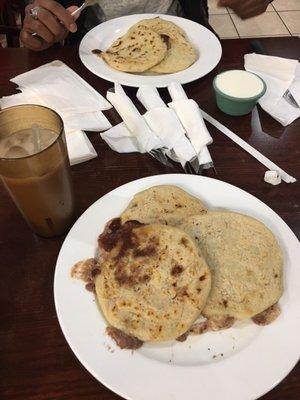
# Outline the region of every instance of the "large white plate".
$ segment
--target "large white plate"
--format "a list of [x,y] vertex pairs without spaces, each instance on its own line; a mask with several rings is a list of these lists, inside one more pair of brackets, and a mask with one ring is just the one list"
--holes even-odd
[[[68,235],[61,249],[57,262],[54,284],[55,303],[58,317],[64,334],[71,348],[80,361],[91,374],[109,388],[127,399],[136,400],[180,400],[184,399],[195,400],[201,399],[244,400],[256,399],[277,385],[289,372],[297,362],[300,351],[300,272],[299,263],[300,255],[299,242],[291,230],[279,216],[261,201],[244,191],[227,183],[209,178],[179,174],[150,177],[131,182],[112,191],[94,203],[77,221]],[[70,278],[70,267],[77,261],[94,256],[98,235],[108,220],[119,215],[135,193],[158,184],[174,184],[201,198],[212,208],[226,208],[244,213],[257,218],[263,222],[275,233],[285,253],[285,290],[280,302],[282,313],[275,322],[265,327],[260,327],[249,321],[240,324],[228,330],[189,338],[185,343],[171,342],[153,345],[145,345],[135,352],[118,349],[105,333],[105,323],[92,294],[86,291],[83,283]]]
[[104,61],[92,53],[92,49],[106,50],[112,43],[116,39],[121,36],[135,23],[145,18],[152,18],[158,16],[157,14],[135,14],[137,15],[126,16],[110,20],[101,24],[94,28],[86,34],[81,43],[79,49],[79,54],[82,62],[89,70],[100,77],[112,82],[118,82],[124,85],[135,87],[147,84],[158,87],[165,87],[173,81],[177,81],[182,84],[190,82],[202,77],[209,73],[219,62],[222,54],[222,49],[219,41],[213,33],[201,25],[187,19],[174,16],[164,15],[159,15],[164,19],[172,21],[185,30],[189,38],[196,48],[199,56],[198,60],[190,67],[183,71],[172,74],[149,76],[126,73],[115,70],[107,65]]

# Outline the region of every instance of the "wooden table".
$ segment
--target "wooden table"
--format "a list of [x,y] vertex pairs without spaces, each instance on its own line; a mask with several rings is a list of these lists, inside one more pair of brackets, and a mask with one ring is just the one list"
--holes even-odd
[[[0,185],[0,254],[1,270],[0,364],[0,398],[4,400],[36,400],[121,399],[99,383],[84,369],[68,347],[58,324],[53,301],[53,277],[56,259],[64,238],[43,239],[33,235],[11,201],[4,188]],[[186,86],[188,95],[197,101],[204,110],[237,133],[293,176],[300,178],[300,119],[289,126],[284,128],[260,109],[264,135],[256,135],[251,132],[250,117],[229,117],[217,110],[213,96],[212,78],[223,69],[243,68],[243,54],[251,52],[250,40],[227,40],[223,42],[223,58],[217,68],[206,77]],[[209,126],[214,142],[211,149],[217,172],[217,178],[237,186],[258,197],[278,213],[288,224],[298,237],[300,237],[300,195],[299,184],[283,184],[274,187],[263,182],[265,168],[215,129]],[[147,155],[133,154],[118,154],[110,150],[97,133],[92,133],[90,137],[100,157],[72,168],[79,213],[83,211],[101,196],[118,186],[141,177],[183,171],[166,167]],[[24,49],[0,49],[0,96],[13,94],[16,88],[8,81],[14,76],[50,61],[59,59],[65,62],[104,95],[111,84],[91,74],[80,62],[76,48],[62,48],[35,54]],[[285,380],[262,399],[266,400],[295,400],[300,398],[300,368],[298,364]],[[300,39],[295,38],[272,38],[261,40],[270,55],[299,58]],[[113,110],[107,115],[113,124],[119,122],[119,118]]]

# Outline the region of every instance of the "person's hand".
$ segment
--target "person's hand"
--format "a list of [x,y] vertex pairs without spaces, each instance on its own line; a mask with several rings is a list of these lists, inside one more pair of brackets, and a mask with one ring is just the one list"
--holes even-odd
[[218,6],[223,7],[228,7],[232,9],[241,19],[245,19],[250,18],[256,16],[265,12],[270,2],[270,0],[219,0],[218,5]]
[[[75,21],[78,16],[74,17],[70,14],[79,7],[73,6],[66,9],[56,1],[52,0],[34,0],[26,7],[24,23],[20,35],[20,39],[24,46],[32,50],[39,51],[47,49],[55,43],[59,42],[65,39],[69,32],[76,32],[77,28]],[[36,7],[38,7],[36,19],[29,13]],[[38,34],[35,36],[31,35],[34,33]]]

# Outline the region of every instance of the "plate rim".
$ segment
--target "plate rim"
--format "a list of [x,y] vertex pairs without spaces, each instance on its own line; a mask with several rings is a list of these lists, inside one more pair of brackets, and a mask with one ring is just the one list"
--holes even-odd
[[[213,32],[203,25],[196,22],[180,16],[164,14],[146,13],[144,14],[133,14],[119,17],[100,23],[85,34],[80,43],[78,51],[80,59],[84,66],[95,75],[109,82],[113,83],[117,81],[124,86],[133,87],[138,87],[144,84],[151,84],[158,88],[165,88],[174,80],[178,81],[182,84],[185,84],[193,82],[204,77],[217,67],[222,57],[222,52],[223,52],[221,43],[218,37]],[[152,83],[148,82],[130,83],[126,80],[126,75],[131,77],[134,76],[138,78],[142,78],[142,75],[135,74],[131,74],[111,69],[113,74],[117,72],[125,75],[118,79],[110,78],[107,76],[101,75],[96,70],[96,69],[89,65],[84,58],[83,50],[82,50],[89,35],[104,26],[104,27],[117,21],[121,23],[129,19],[136,18],[144,19],[149,18],[154,18],[156,17],[160,17],[180,24],[180,20],[187,21],[192,26],[199,28],[207,33],[215,43],[217,50],[216,60],[208,69],[205,73],[197,77],[188,78],[188,74],[185,78],[181,78],[176,74],[186,74],[187,69],[173,74],[161,74],[153,77],[165,77],[170,81],[163,83]],[[168,79],[174,75],[174,79]]]
[[[102,199],[108,197],[122,188],[123,189],[138,182],[144,182],[163,179],[163,182],[156,182],[151,185],[156,185],[177,184],[173,182],[165,182],[165,180],[175,178],[184,179],[185,175],[183,174],[160,174],[137,179],[118,186],[105,194],[98,199],[85,210],[73,225],[62,244],[57,260],[55,269],[53,290],[54,292],[54,298],[55,308],[60,327],[69,346],[79,361],[94,378],[110,390],[128,400],[135,400],[137,399],[126,394],[117,388],[98,377],[99,375],[83,358],[80,354],[80,352],[71,341],[69,335],[66,331],[59,308],[56,287],[57,289],[57,275],[59,259],[64,246],[68,239],[71,232],[76,229],[81,220],[84,219],[85,215],[91,208],[96,207],[98,202],[101,202]],[[272,213],[276,215],[277,219],[289,232],[293,236],[293,240],[297,242],[298,250],[300,249],[299,242],[295,234],[283,219],[273,210],[261,200],[245,190],[240,188],[239,187],[221,180],[208,177],[198,176],[189,176],[202,180],[215,181],[230,187],[236,189],[253,198]],[[253,399],[257,399],[270,391],[280,383],[292,370],[296,365],[299,360],[299,356],[294,361],[290,363],[288,367],[283,374],[281,372],[281,378],[268,387],[257,396],[250,398]],[[176,365],[171,367],[182,367]]]

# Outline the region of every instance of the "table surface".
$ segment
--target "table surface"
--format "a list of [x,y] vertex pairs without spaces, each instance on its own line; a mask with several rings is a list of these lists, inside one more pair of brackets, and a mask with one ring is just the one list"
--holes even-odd
[[[90,399],[115,400],[120,398],[95,380],[81,365],[68,346],[60,329],[54,308],[53,291],[53,279],[56,259],[64,238],[43,239],[33,235],[0,184],[0,236],[1,272],[0,281],[1,311],[0,336],[0,398],[4,400],[76,399]],[[223,57],[217,68],[204,78],[185,86],[188,96],[196,100],[203,109],[231,129],[293,176],[300,178],[300,119],[289,126],[284,128],[260,109],[260,113],[264,134],[251,133],[250,115],[242,117],[229,117],[217,110],[212,89],[212,78],[222,70],[243,67],[243,55],[251,51],[250,39],[222,41]],[[215,141],[210,150],[215,163],[217,175],[210,171],[205,174],[240,187],[262,200],[283,218],[299,238],[300,234],[300,183],[272,186],[263,182],[265,168],[214,128],[208,127]],[[182,172],[179,168],[171,169],[162,165],[148,155],[134,154],[118,154],[109,149],[95,132],[89,136],[100,157],[72,167],[72,172],[79,214],[104,194],[125,183],[143,177],[159,174]],[[80,62],[76,48],[54,48],[45,52],[35,53],[22,49],[0,49],[0,96],[16,93],[15,86],[8,81],[16,75],[56,59],[61,59],[104,95],[112,84],[93,75]],[[268,400],[295,400],[300,398],[300,368],[298,363],[288,377],[261,399]],[[299,58],[300,39],[296,38],[270,38],[261,40],[269,54],[292,58]],[[106,113],[114,126],[120,119],[113,110]],[[129,89],[128,94],[134,94],[135,90]],[[167,96],[166,91],[162,89],[163,96]]]

